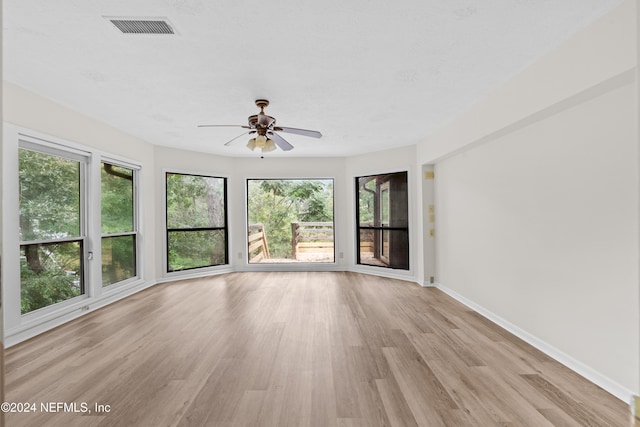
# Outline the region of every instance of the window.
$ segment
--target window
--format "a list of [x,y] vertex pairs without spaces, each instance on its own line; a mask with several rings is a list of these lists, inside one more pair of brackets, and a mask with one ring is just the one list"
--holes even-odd
[[300,262],[335,262],[334,235],[333,179],[247,179],[248,235],[248,263]]
[[85,294],[84,267],[83,263],[85,243],[84,192],[83,185],[87,159],[81,156],[52,149],[44,149],[40,151],[36,146],[30,146],[19,148],[19,213],[21,313],[24,314]]
[[67,141],[10,125],[4,127],[3,172],[6,176],[2,190],[6,208],[2,244],[6,269],[2,272],[9,282],[17,285],[2,289],[6,331],[35,331],[54,324],[63,316],[85,310],[104,300],[108,301],[115,291],[125,292],[141,282],[140,255],[142,238],[139,226],[139,195],[136,188],[142,169],[136,162],[123,159],[116,160],[104,153]]
[[409,266],[408,194],[407,189],[407,172],[400,172],[386,174],[357,177],[355,181],[356,187],[356,204],[358,252],[357,257],[358,264],[377,266],[408,270]]
[[101,232],[102,286],[108,286],[137,276],[137,228],[135,210],[135,184],[137,170],[107,162],[101,162]]
[[227,214],[226,210],[227,188],[226,178],[175,173],[166,173],[166,210],[167,232],[167,271],[171,272],[219,265],[228,264],[228,245]]

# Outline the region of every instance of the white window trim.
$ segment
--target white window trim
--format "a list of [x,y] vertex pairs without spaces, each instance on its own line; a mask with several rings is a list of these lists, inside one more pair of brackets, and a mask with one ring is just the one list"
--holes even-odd
[[[2,299],[4,315],[4,331],[6,342],[11,342],[13,336],[32,336],[59,324],[65,319],[73,318],[95,306],[101,306],[126,289],[131,289],[144,284],[142,242],[144,233],[139,220],[141,216],[142,193],[139,184],[142,178],[142,163],[117,156],[60,138],[27,129],[5,122],[3,127],[2,164],[3,175],[2,186],[3,201],[2,246],[3,259],[2,280]],[[84,183],[83,224],[85,263],[92,263],[85,270],[85,293],[80,296],[36,310],[30,313],[21,314],[19,210],[18,178],[19,174],[18,154],[21,147],[53,155],[62,154],[71,159],[85,161]],[[137,231],[136,277],[102,288],[100,247],[101,232],[100,221],[100,161],[105,161],[135,169],[137,191],[134,202]],[[88,252],[93,252],[93,260],[87,260]]]

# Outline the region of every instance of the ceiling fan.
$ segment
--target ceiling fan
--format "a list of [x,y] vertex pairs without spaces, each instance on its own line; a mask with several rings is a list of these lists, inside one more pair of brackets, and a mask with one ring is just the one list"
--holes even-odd
[[296,134],[310,137],[319,138],[323,135],[317,131],[288,127],[276,126],[276,118],[264,114],[264,108],[269,105],[269,101],[264,99],[259,99],[254,102],[260,109],[260,113],[256,115],[252,115],[248,117],[248,125],[200,125],[197,127],[240,127],[249,130],[225,143],[226,147],[242,136],[249,134],[257,134],[255,138],[251,138],[246,146],[252,150],[259,148],[263,153],[275,150],[276,146],[285,151],[292,150],[294,147],[276,132],[280,132]]

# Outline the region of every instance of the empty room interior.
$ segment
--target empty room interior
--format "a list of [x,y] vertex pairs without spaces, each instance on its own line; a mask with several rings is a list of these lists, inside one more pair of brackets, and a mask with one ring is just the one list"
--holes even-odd
[[1,261],[2,401],[0,425],[15,426],[379,426],[640,426],[640,183],[638,62],[640,5],[637,0],[363,1],[307,4],[288,0],[273,3],[187,0],[89,2],[0,0],[2,15]]

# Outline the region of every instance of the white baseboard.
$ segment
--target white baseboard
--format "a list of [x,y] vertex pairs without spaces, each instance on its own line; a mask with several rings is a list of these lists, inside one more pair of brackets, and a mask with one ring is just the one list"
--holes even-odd
[[423,287],[428,287],[437,288],[441,285],[437,282],[428,282],[423,280],[420,284]]
[[229,266],[222,267],[215,267],[207,269],[199,269],[187,270],[175,272],[168,273],[164,276],[158,279],[157,279],[156,283],[166,283],[175,281],[180,280],[184,280],[207,277],[212,276],[223,274],[232,273],[236,271],[233,267]]
[[437,284],[437,288],[499,326],[541,351],[547,355],[590,381],[626,403],[630,402],[635,394],[630,390],[614,381],[535,336],[502,318],[463,296],[441,284]]
[[319,263],[315,264],[311,263],[297,263],[259,263],[235,267],[234,271],[237,272],[328,272],[345,271],[344,267],[333,263]]
[[382,277],[410,282],[419,284],[420,286],[424,286],[423,281],[415,277],[411,272],[403,270],[396,270],[389,268],[371,266],[373,267],[361,266],[356,266],[348,268],[342,270],[357,273],[365,274],[375,276]]

